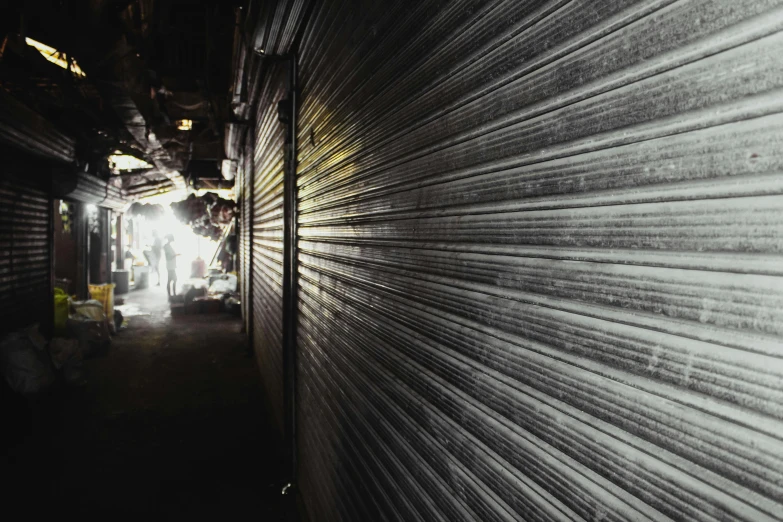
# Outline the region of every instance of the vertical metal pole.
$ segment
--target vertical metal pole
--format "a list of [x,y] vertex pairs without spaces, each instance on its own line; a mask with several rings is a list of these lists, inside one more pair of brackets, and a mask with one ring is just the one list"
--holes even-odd
[[115,251],[115,263],[117,270],[125,270],[125,257],[123,226],[123,214],[118,213],[115,226],[116,230]]
[[89,274],[88,251],[89,253],[88,220],[85,204],[81,203],[75,203],[75,222],[73,228],[76,237],[77,259],[77,267],[76,284],[75,292],[80,300],[87,298],[87,289]]
[[52,193],[51,187],[48,194],[48,205],[49,213],[47,226],[48,230],[48,235],[49,277],[49,297],[46,308],[48,318],[45,324],[46,335],[54,337],[54,294],[56,274],[55,261],[55,212],[59,212],[59,208],[55,208],[55,200]]
[[104,236],[105,260],[106,258],[105,265],[106,274],[104,283],[113,283],[113,278],[111,252],[111,226],[112,210],[106,209],[103,214],[101,221],[104,229]]
[[297,190],[296,182],[297,158],[297,64],[296,55],[292,54],[289,59],[289,84],[290,118],[288,127],[286,169],[284,176],[284,235],[283,314],[284,408],[285,435],[290,466],[288,480],[289,484],[296,486],[297,472],[296,374],[296,344],[298,297],[297,264]]

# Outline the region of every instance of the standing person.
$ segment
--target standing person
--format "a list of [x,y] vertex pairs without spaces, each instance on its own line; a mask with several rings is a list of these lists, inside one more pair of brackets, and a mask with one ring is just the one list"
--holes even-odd
[[163,252],[166,258],[166,265],[168,278],[167,283],[167,294],[171,297],[172,295],[176,296],[176,284],[177,280],[176,267],[176,258],[179,256],[174,249],[173,245],[174,239],[173,235],[170,234],[166,236],[167,242],[163,248]]
[[123,264],[122,268],[123,270],[127,270],[127,260],[130,260],[131,264],[131,268],[132,267],[135,260],[136,260],[136,256],[132,253],[132,245],[128,243],[123,259]]
[[157,275],[157,286],[161,285],[160,265],[160,261],[162,257],[163,244],[161,239],[159,236],[157,231],[153,230],[152,234],[154,239],[152,245],[151,250],[153,254],[152,265],[152,269]]

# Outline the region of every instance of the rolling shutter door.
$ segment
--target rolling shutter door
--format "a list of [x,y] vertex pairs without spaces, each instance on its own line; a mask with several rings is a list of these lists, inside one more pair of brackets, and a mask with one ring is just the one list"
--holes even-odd
[[72,162],[74,158],[75,143],[74,139],[61,133],[52,123],[39,114],[22,103],[4,89],[0,87],[0,143],[6,143],[17,149],[21,149],[33,155],[58,161],[66,164]]
[[251,273],[250,266],[251,262],[250,253],[251,242],[250,233],[252,217],[251,213],[252,193],[249,186],[252,182],[253,162],[253,148],[246,148],[235,183],[239,189],[239,202],[240,212],[238,245],[239,249],[239,267],[242,314],[245,331],[251,333],[252,310],[250,303],[250,294],[249,289]]
[[77,176],[77,183],[75,189],[64,197],[66,199],[92,204],[117,211],[122,211],[127,206],[128,202],[121,190],[109,181],[101,179],[94,175],[82,172],[79,172]]
[[[304,33],[300,56],[301,96],[298,161],[299,245],[298,411],[301,489],[309,512],[322,520],[774,520],[783,513],[783,257],[783,148],[783,2],[750,0],[476,1],[324,2],[317,7]],[[276,224],[282,208],[282,153],[259,172],[257,214]],[[256,274],[268,295],[279,300],[279,227],[258,252]]]
[[10,179],[0,179],[0,326],[0,333],[12,331],[37,322],[46,329],[46,315],[51,309],[51,282],[50,223],[52,204],[47,192],[29,183]]
[[273,64],[266,70],[257,106],[254,163],[252,214],[252,261],[253,337],[255,352],[258,358],[262,375],[278,426],[282,430],[283,416],[282,305],[283,221],[284,128],[278,121],[277,102],[286,97],[285,65]]

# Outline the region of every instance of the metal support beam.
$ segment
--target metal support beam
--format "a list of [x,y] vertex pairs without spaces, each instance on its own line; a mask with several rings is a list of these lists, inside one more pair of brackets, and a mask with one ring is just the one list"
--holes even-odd
[[47,337],[54,337],[54,298],[53,300],[55,285],[55,212],[60,211],[55,206],[55,200],[51,188],[48,192],[48,210],[49,208],[47,227],[47,248],[49,271],[49,298],[47,303],[46,310],[47,318],[43,326]]
[[125,250],[123,228],[123,214],[117,214],[116,221],[115,257],[115,264],[118,270],[123,270],[125,267],[125,255],[124,257]]

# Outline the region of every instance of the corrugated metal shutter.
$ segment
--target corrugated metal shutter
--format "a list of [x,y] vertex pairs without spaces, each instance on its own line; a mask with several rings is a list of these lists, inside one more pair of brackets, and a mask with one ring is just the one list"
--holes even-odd
[[249,20],[253,28],[251,46],[253,50],[269,56],[286,54],[289,50],[302,22],[303,15],[309,2],[305,0],[279,0],[274,2],[264,1],[257,1],[251,2],[251,11]]
[[282,431],[283,421],[282,302],[283,223],[283,192],[285,129],[279,122],[277,102],[285,98],[286,86],[284,64],[269,64],[265,71],[257,106],[255,140],[252,215],[252,276],[253,342],[267,392],[278,426]]
[[77,175],[77,183],[75,189],[64,197],[64,199],[72,200],[96,205],[114,210],[123,210],[128,202],[120,189],[112,184],[112,183],[85,172],[79,172]]
[[37,322],[46,329],[46,316],[50,309],[51,274],[50,227],[52,204],[47,191],[27,181],[0,177],[0,332],[8,332]]
[[251,243],[250,232],[250,224],[252,219],[251,210],[252,193],[249,186],[252,181],[253,157],[253,148],[248,151],[246,147],[245,153],[242,158],[235,185],[238,189],[238,202],[241,214],[241,218],[239,222],[239,236],[238,240],[239,260],[239,274],[242,309],[242,313],[245,331],[249,333],[252,317],[249,298],[250,264],[250,247]]
[[68,163],[73,162],[75,151],[75,142],[72,138],[63,134],[42,116],[19,101],[4,89],[0,87],[0,141],[38,156]]
[[[320,520],[774,520],[783,514],[783,155],[783,2],[766,0],[459,1],[323,2],[304,32],[300,62],[302,89],[299,161],[299,414],[301,490],[309,511]],[[255,271],[279,291],[279,251]],[[277,220],[280,206],[267,205],[258,213]]]

